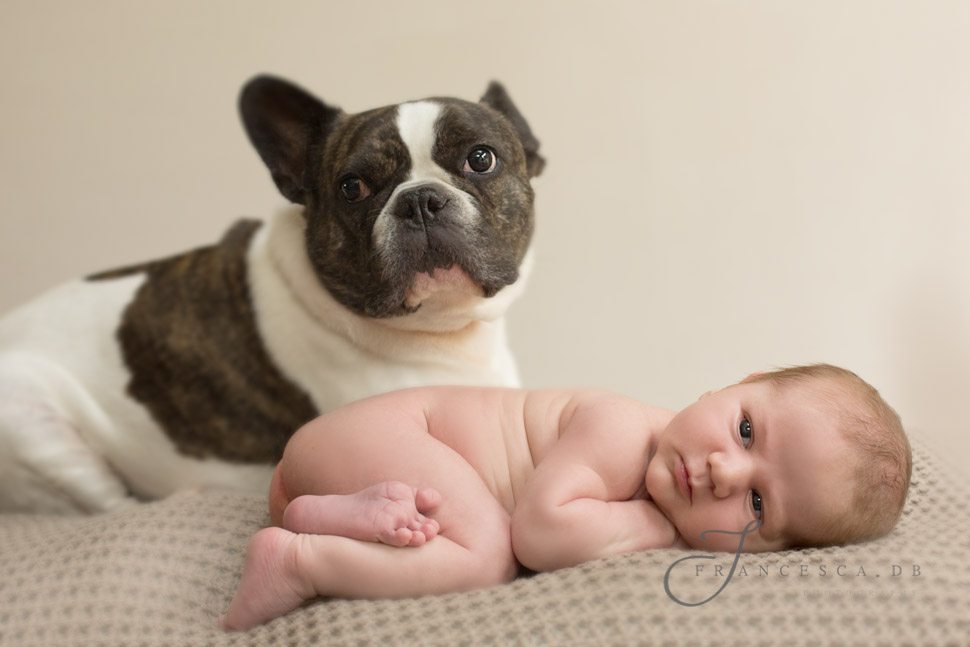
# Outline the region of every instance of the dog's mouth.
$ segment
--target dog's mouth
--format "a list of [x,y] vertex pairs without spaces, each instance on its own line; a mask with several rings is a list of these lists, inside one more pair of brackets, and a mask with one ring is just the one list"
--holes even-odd
[[445,220],[425,228],[402,227],[395,237],[394,244],[381,253],[382,276],[387,289],[384,316],[395,316],[413,313],[420,308],[456,307],[493,296],[501,288],[517,278],[517,272],[496,271],[503,263],[497,262],[495,253],[486,242],[487,236],[452,221]]
[[501,271],[449,259],[432,263],[422,263],[416,268],[400,271],[382,299],[372,302],[365,312],[370,316],[381,318],[413,314],[419,310],[446,311],[462,310],[474,306],[482,300],[492,297],[504,287],[518,279],[518,272],[516,267]]
[[472,279],[466,271],[458,264],[454,264],[448,267],[436,267],[429,271],[417,272],[410,286],[406,291],[403,306],[405,310],[412,312],[431,299],[449,302],[459,301],[470,297],[479,298],[485,295],[485,289]]

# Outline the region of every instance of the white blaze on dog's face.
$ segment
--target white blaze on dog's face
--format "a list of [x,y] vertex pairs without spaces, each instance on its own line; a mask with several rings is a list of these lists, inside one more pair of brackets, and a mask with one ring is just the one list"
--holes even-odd
[[336,299],[358,314],[387,320],[391,326],[412,328],[458,312],[473,319],[499,317],[521,288],[533,227],[533,196],[530,180],[543,168],[537,141],[501,86],[493,84],[479,104],[453,99],[430,99],[349,115],[324,105],[301,90],[274,78],[255,81],[243,96],[242,107],[247,129],[284,195],[305,206],[307,251],[316,276]]
[[[436,128],[442,111],[441,105],[433,102],[422,101],[399,105],[396,123],[401,138],[407,148],[411,161],[410,174],[405,182],[397,186],[377,219],[374,228],[375,247],[385,266],[387,274],[393,274],[399,263],[399,257],[406,254],[410,236],[427,236],[429,245],[434,241],[428,229],[436,226],[435,220],[444,208],[451,220],[446,226],[453,226],[469,232],[480,225],[480,215],[470,195],[451,184],[449,173],[435,162],[432,154],[437,138]],[[437,310],[466,307],[478,301],[483,295],[482,288],[471,279],[461,265],[456,262],[448,267],[433,267],[416,273],[403,301],[407,309],[416,310],[420,307]],[[476,154],[492,161],[488,167],[495,167],[494,154],[483,149]]]

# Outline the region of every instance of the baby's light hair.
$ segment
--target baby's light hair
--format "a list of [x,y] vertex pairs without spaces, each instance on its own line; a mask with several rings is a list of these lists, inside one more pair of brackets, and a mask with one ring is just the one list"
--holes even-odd
[[854,451],[854,483],[851,496],[851,505],[800,536],[788,536],[788,543],[791,548],[847,544],[873,539],[889,533],[899,519],[909,487],[912,468],[911,449],[898,414],[886,403],[877,390],[853,372],[828,364],[805,365],[751,375],[745,382],[768,382],[780,388],[810,386],[837,417],[839,432]]

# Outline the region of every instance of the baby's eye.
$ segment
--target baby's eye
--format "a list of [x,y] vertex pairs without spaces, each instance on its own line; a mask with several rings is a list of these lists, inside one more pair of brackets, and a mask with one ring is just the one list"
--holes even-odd
[[756,518],[760,519],[762,515],[762,510],[763,504],[761,495],[755,490],[751,490],[751,499],[752,507],[754,511]]
[[752,426],[749,420],[745,418],[742,418],[739,424],[739,434],[745,447],[749,446],[753,438],[752,431]]

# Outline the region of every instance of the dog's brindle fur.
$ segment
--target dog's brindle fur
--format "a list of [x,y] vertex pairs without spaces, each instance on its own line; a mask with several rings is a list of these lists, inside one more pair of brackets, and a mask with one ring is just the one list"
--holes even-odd
[[260,221],[236,222],[219,244],[165,259],[93,275],[88,280],[108,280],[140,273],[147,275],[125,315],[117,334],[130,373],[129,394],[145,405],[183,454],[199,458],[214,456],[231,461],[274,462],[280,458],[288,436],[280,430],[294,430],[318,413],[307,394],[283,376],[267,354],[258,331],[248,289],[245,256]]

